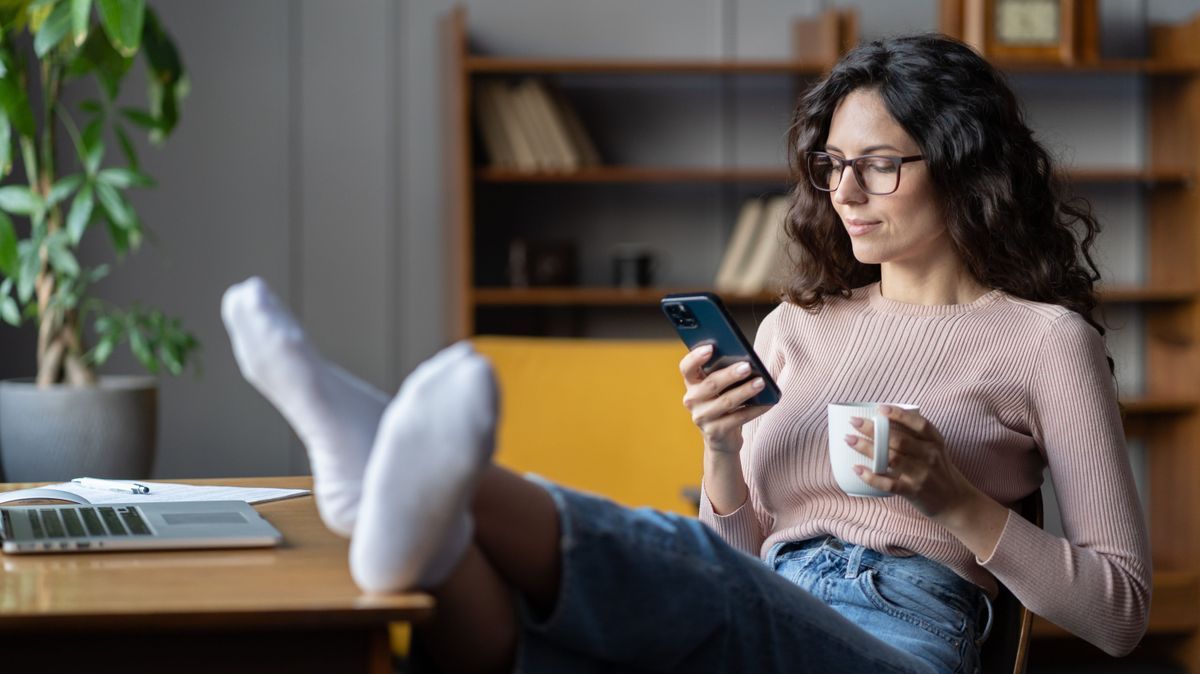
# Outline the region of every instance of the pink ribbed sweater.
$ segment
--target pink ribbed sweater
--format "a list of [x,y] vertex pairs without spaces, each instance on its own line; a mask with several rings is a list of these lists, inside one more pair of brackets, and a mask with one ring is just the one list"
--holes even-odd
[[[920,554],[944,564],[994,595],[998,579],[1033,611],[1112,654],[1128,652],[1144,633],[1150,599],[1150,562],[1148,538],[1127,455],[1115,391],[1101,336],[1078,315],[1061,307],[1025,301],[995,290],[969,304],[928,306],[901,303],[884,298],[877,283],[855,291],[851,299],[832,298],[814,315],[785,302],[763,319],[755,341],[756,350],[784,393],[781,403],[743,428],[742,465],[750,494],[748,502],[728,515],[716,515],[706,494],[701,497],[700,518],[736,548],[764,558],[773,544],[828,534],[890,554]],[[1000,503],[1010,506],[1040,486],[1044,467],[1049,465],[1057,493],[1066,539],[1050,534],[1011,512],[991,558],[978,560],[961,542],[901,498],[852,498],[839,491],[828,461],[826,403],[835,401],[878,401],[914,404],[943,433],[950,458],[969,480]]]

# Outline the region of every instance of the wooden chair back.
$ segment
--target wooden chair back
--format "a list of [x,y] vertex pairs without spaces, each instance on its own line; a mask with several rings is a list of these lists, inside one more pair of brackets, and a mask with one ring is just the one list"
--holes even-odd
[[[1034,615],[1005,587],[1001,584],[999,594],[993,601],[993,624],[989,639],[982,645],[981,660],[983,674],[1025,674]],[[1020,501],[1015,509],[1021,515],[1038,526],[1044,527],[1042,493],[1039,489]]]

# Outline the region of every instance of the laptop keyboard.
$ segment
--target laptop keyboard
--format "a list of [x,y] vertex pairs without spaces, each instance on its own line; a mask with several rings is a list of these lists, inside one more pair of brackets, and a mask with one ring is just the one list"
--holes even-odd
[[104,507],[54,508],[31,510],[27,512],[34,538],[39,540],[68,537],[150,535],[150,531],[137,508],[124,506]]

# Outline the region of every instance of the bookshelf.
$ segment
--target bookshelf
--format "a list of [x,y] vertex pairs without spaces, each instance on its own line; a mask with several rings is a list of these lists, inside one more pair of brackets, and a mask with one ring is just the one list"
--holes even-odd
[[[1200,504],[1200,366],[1200,132],[1200,20],[1151,28],[1147,58],[1102,61],[1074,66],[1001,64],[1010,74],[1059,80],[1091,75],[1119,75],[1139,78],[1147,146],[1146,163],[1140,168],[1089,166],[1070,169],[1065,175],[1076,184],[1102,188],[1134,186],[1145,217],[1144,283],[1102,287],[1101,300],[1107,306],[1131,306],[1141,317],[1140,354],[1144,362],[1144,391],[1122,399],[1128,435],[1144,443],[1155,581],[1149,633],[1133,659],[1173,662],[1200,674]],[[797,92],[829,65],[798,61],[603,60],[535,58],[473,54],[469,51],[465,10],[449,13],[444,22],[447,173],[445,185],[449,261],[447,282],[453,309],[448,334],[459,337],[497,330],[531,334],[582,324],[577,318],[598,313],[602,318],[636,314],[651,322],[662,294],[703,288],[673,285],[628,289],[589,284],[514,288],[497,281],[504,251],[476,213],[483,191],[504,196],[486,203],[537,209],[540,199],[570,189],[576,194],[597,190],[663,191],[663,199],[686,199],[697,190],[727,189],[741,198],[755,189],[785,189],[789,172],[778,166],[677,166],[647,162],[597,165],[568,172],[524,172],[483,165],[472,122],[472,86],[481,78],[605,76],[609,82],[648,77],[714,77],[722,86],[732,80],[763,75],[783,77]],[[1102,655],[1040,618],[1035,624],[1034,664],[1053,661],[1052,652],[1070,653],[1074,663]],[[761,318],[776,300],[771,293],[724,296],[739,318]],[[580,256],[603,254],[584,249]],[[724,224],[726,237],[734,222]]]

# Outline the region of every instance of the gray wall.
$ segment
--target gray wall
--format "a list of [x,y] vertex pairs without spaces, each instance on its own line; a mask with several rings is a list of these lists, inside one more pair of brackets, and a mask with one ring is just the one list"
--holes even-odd
[[[453,5],[449,0],[205,0],[159,0],[153,3],[178,43],[193,82],[179,129],[163,148],[143,148],[144,164],[160,186],[136,195],[135,205],[156,234],[158,244],[125,261],[102,287],[105,296],[122,302],[137,300],[182,316],[204,343],[202,378],[164,379],[158,477],[283,474],[307,471],[303,452],[280,417],[239,377],[217,312],[223,288],[254,273],[265,277],[298,314],[321,350],[353,372],[385,390],[394,390],[409,369],[446,341],[441,200],[441,76],[438,21]],[[466,3],[474,46],[481,51],[534,55],[692,58],[782,58],[789,50],[788,20],[832,4],[860,7],[864,36],[935,28],[937,0],[883,0],[829,3],[816,0],[475,0]],[[606,120],[596,131],[615,158],[668,157],[681,163],[757,165],[782,159],[781,135],[791,92],[770,78],[721,81],[680,77],[635,82],[598,78],[573,85],[584,117]],[[1070,81],[1018,80],[1040,134],[1066,159],[1089,165],[1137,165],[1145,159],[1139,81],[1130,76],[1097,76]],[[717,262],[740,194],[730,188],[687,193],[683,210],[659,207],[657,227],[683,246],[688,259]],[[1132,282],[1142,278],[1139,195],[1132,187],[1126,194],[1093,194],[1110,227],[1100,253],[1111,278]],[[1103,1],[1105,47],[1110,55],[1137,55],[1145,17],[1176,20],[1200,9],[1196,0]],[[27,374],[33,369],[29,335],[0,326],[0,376]],[[1136,329],[1118,331],[1113,341],[1124,389],[1132,394],[1142,386]],[[596,209],[581,209],[584,233],[599,246],[616,246],[642,229],[635,221],[624,235],[608,234],[612,220]],[[657,203],[656,196],[624,196],[633,210]],[[1132,310],[1116,319],[1135,329],[1141,318]],[[133,102],[143,98],[141,84],[131,81],[127,95]],[[109,256],[101,241],[90,248],[93,261]],[[108,370],[129,370],[133,363],[123,355]],[[685,279],[688,267],[676,261],[674,273]],[[673,96],[655,98],[667,86]]]

